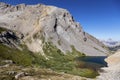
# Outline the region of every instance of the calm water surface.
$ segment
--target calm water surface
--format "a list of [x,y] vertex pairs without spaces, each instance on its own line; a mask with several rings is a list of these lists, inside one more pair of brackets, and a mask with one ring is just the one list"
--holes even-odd
[[103,60],[107,57],[105,56],[86,56],[84,57],[80,57],[76,58],[76,59],[78,63],[80,68],[86,68],[99,69],[102,67],[106,67],[107,65],[107,63]]

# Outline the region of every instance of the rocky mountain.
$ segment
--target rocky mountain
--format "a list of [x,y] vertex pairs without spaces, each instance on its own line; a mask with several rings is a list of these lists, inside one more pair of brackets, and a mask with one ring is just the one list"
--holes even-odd
[[[104,56],[108,55],[109,51],[101,42],[94,37],[84,31],[79,23],[75,21],[73,17],[67,10],[53,6],[49,6],[41,4],[33,5],[20,4],[15,6],[1,2],[0,5],[0,76],[1,74],[0,79],[4,79],[13,80],[17,74],[24,76],[30,77],[34,77],[34,76],[41,79],[41,76],[45,75],[48,75],[46,71],[46,74],[43,71],[43,74],[33,70],[33,72],[29,70],[26,71],[24,71],[25,66],[29,66],[29,69],[31,69],[31,67],[38,67],[34,69],[37,70],[39,65],[40,69],[46,69],[46,68],[53,71],[67,73],[68,74],[72,74],[85,77],[92,78],[96,77],[99,74],[96,70],[88,68],[84,68],[84,69],[79,68],[80,64],[74,60],[78,57],[87,56]],[[12,64],[10,64],[2,63],[6,61],[7,60],[11,60]],[[22,69],[17,69],[21,66],[23,66]],[[22,80],[28,80],[26,79],[19,79]],[[82,64],[83,67],[86,64]],[[38,77],[36,74],[40,74]],[[56,75],[54,72],[52,74]],[[16,64],[18,65],[20,66],[16,66]],[[66,80],[68,79],[64,79],[62,80]],[[12,69],[12,74],[11,72]],[[49,79],[44,79],[47,80]]]
[[[21,47],[17,46],[18,43],[23,44],[25,44],[31,52],[37,53],[41,52],[42,55],[45,55],[43,49],[43,40],[46,42],[50,42],[63,52],[64,52],[65,55],[67,51],[70,51],[71,53],[72,49],[71,46],[74,46],[75,49],[84,54],[90,56],[103,56],[107,55],[108,52],[103,44],[97,40],[97,39],[85,32],[83,30],[79,23],[74,20],[72,16],[67,10],[60,8],[59,8],[52,6],[47,6],[42,4],[34,5],[28,5],[22,4],[15,6],[3,3],[0,3],[0,25],[1,29],[6,29],[5,32],[2,33],[2,31],[1,31],[1,35],[8,35],[10,33],[11,36],[16,38],[12,40],[3,36],[1,38],[1,42],[4,42],[4,40],[2,39],[6,38],[7,42],[6,40],[5,44],[9,43],[7,44],[11,46],[16,46],[20,48]],[[15,41],[16,40],[18,41]],[[11,45],[12,44],[14,45]]]
[[120,49],[120,41],[115,41],[111,39],[107,39],[109,40],[102,40],[101,42],[105,45],[111,50],[114,51],[118,51],[116,50]]

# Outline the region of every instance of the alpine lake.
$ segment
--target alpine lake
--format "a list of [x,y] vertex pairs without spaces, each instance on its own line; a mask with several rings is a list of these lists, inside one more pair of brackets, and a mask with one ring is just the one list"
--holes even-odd
[[78,67],[81,68],[88,68],[92,69],[96,71],[102,71],[101,68],[103,67],[107,67],[107,63],[103,60],[108,57],[106,56],[87,56],[83,57],[77,57],[76,60],[79,65]]

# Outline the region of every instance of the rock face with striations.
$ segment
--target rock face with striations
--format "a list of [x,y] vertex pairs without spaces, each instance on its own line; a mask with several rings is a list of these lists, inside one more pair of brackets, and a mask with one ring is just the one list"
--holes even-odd
[[[85,54],[89,56],[106,56],[108,52],[107,48],[100,42],[97,39],[85,32],[84,31],[78,22],[76,22],[68,11],[64,9],[55,7],[53,6],[47,6],[42,4],[34,5],[28,5],[22,4],[14,6],[8,4],[2,3],[0,3],[0,27],[6,29],[10,31],[13,31],[12,35],[14,33],[16,37],[16,40],[12,39],[13,41],[10,42],[16,43],[12,45],[17,45],[17,42],[15,41],[19,41],[18,43],[27,45],[28,49],[33,52],[38,53],[40,52],[43,56],[44,55],[43,48],[42,50],[43,45],[42,41],[48,42],[52,42],[55,46],[63,52],[65,53],[68,51],[72,51],[72,50],[71,46],[75,46],[73,47],[80,52]],[[3,40],[3,38],[6,38],[6,40],[10,40],[6,37],[1,37],[0,35],[0,40]],[[7,45],[9,45],[8,43]]]

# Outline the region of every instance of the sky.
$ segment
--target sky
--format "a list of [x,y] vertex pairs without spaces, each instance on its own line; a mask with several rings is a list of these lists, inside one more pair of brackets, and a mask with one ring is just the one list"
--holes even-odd
[[120,0],[0,0],[0,2],[3,2],[14,5],[22,3],[29,4],[31,5],[40,3],[48,5],[51,5],[67,9],[72,15],[76,21],[80,23],[84,30],[85,31],[90,34],[101,40],[106,40],[110,38],[114,40],[120,40]]

